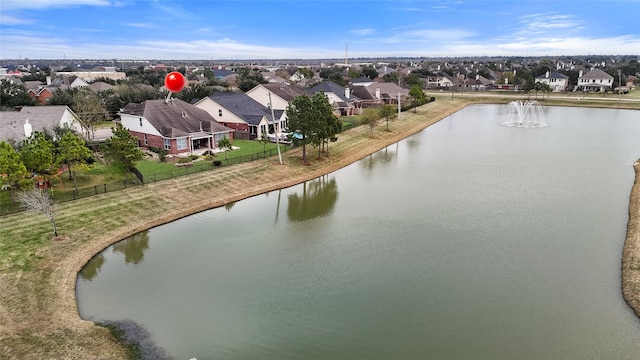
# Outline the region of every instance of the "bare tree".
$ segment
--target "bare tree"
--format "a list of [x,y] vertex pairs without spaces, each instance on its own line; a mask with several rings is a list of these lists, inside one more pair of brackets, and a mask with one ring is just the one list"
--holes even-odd
[[55,209],[54,205],[48,190],[44,189],[33,188],[22,192],[18,194],[18,199],[27,209],[27,211],[34,213],[39,213],[47,216],[53,228],[54,236],[58,237],[58,233],[54,215]]

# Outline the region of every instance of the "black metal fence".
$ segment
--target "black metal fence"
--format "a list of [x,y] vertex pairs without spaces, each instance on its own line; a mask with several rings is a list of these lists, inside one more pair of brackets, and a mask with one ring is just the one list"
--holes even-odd
[[[52,189],[51,193],[54,203],[60,203],[120,190],[141,185],[145,183],[150,183],[193,174],[200,172],[213,170],[235,164],[267,158],[277,155],[277,149],[272,149],[267,151],[241,156],[233,157],[225,159],[219,157],[214,160],[201,160],[182,165],[176,166],[174,170],[151,174],[144,175],[135,169],[138,174],[128,174],[126,179],[106,183],[89,187],[82,187],[75,190],[58,190]],[[4,206],[0,206],[0,216],[26,210],[21,204],[15,203]],[[284,152],[288,150],[290,146],[282,146],[280,151]]]

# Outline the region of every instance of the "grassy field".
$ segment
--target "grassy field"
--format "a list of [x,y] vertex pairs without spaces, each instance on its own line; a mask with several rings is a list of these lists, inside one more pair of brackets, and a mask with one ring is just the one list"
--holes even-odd
[[[418,108],[417,112],[402,113],[402,118],[391,122],[389,131],[382,125],[375,128],[372,135],[368,127],[357,127],[340,134],[337,142],[331,144],[331,155],[317,158],[317,152],[309,151],[309,164],[302,164],[300,149],[291,149],[283,155],[285,165],[280,165],[276,156],[194,174],[180,178],[161,181],[59,204],[56,212],[57,222],[61,236],[53,239],[50,225],[46,217],[25,213],[0,216],[0,335],[0,359],[126,359],[131,355],[130,351],[110,330],[79,318],[75,296],[76,277],[82,266],[96,254],[113,243],[137,232],[201,211],[310,180],[345,166],[421,130],[469,104],[477,102],[505,103],[514,99],[509,97],[458,96],[452,99],[450,94],[442,94],[433,102]],[[556,105],[611,107],[619,105],[640,110],[640,102],[619,104],[608,100],[591,99],[584,101],[551,98],[547,102]]]

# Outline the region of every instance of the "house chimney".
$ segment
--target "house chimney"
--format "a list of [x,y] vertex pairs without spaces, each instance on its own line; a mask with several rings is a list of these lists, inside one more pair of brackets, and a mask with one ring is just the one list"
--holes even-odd
[[546,78],[549,78],[550,76],[550,72],[548,69],[545,75]]
[[46,85],[51,85],[51,76],[46,76]]
[[375,95],[377,99],[380,99],[381,97],[380,89],[378,88],[376,88]]
[[346,87],[345,88],[345,97],[348,99],[350,99],[350,88]]
[[27,137],[28,139],[31,135],[33,131],[32,129],[32,125],[30,124],[28,119],[25,119],[24,130],[26,139]]
[[478,74],[476,74],[476,80],[479,80],[480,75]]
[[579,78],[583,77],[583,70],[580,70],[579,73]]

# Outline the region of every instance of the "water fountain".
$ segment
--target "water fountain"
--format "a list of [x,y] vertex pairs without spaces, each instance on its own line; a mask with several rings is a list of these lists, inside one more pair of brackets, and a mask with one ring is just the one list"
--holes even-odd
[[544,127],[548,126],[545,121],[543,110],[541,105],[535,100],[528,100],[524,101],[518,100],[508,103],[511,105],[509,114],[508,121],[501,123],[501,125],[512,127]]

